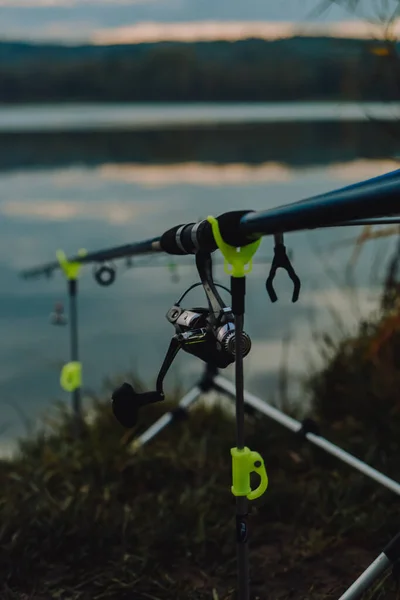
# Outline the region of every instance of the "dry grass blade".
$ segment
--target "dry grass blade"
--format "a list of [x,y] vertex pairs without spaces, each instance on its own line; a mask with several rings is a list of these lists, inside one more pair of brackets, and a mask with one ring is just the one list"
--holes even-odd
[[[188,421],[173,424],[133,456],[129,451],[130,436],[121,444],[125,431],[115,422],[107,400],[95,402],[94,413],[81,441],[72,440],[66,411],[61,412],[52,432],[25,439],[16,458],[0,462],[1,499],[0,506],[0,596],[2,600],[57,600],[232,600],[236,579],[234,500],[230,492],[230,449],[234,443],[234,422],[220,407],[195,406]],[[314,600],[338,597],[395,532],[391,528],[398,509],[396,498],[334,461],[305,446],[290,433],[262,417],[247,419],[247,442],[264,456],[271,484],[265,496],[254,504],[250,518],[254,598],[281,598],[306,597],[312,586]],[[371,401],[365,398],[372,380],[365,377],[363,362],[367,344],[361,334],[356,344],[339,344],[327,365],[309,381],[315,415],[336,440],[363,458],[369,451],[371,461],[396,478],[400,477],[398,464],[400,411],[388,413],[398,402],[398,384],[388,387],[375,371],[373,389],[382,396]],[[151,405],[133,435],[141,433],[165,411],[175,405],[178,399],[166,406]],[[390,584],[385,582],[386,598],[394,598]]]

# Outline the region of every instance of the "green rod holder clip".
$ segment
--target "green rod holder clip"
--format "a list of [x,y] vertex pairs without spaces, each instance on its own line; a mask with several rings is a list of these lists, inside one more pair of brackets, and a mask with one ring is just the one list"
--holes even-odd
[[[234,496],[243,496],[250,500],[254,500],[262,496],[266,490],[269,482],[263,458],[258,452],[252,451],[247,446],[243,449],[231,448],[233,481],[231,491]],[[250,475],[254,472],[260,476],[261,481],[258,487],[252,490],[250,483]]]
[[82,364],[78,361],[72,361],[65,364],[62,369],[60,379],[60,384],[63,390],[67,392],[73,392],[78,389],[82,387]]
[[[56,255],[61,268],[66,278],[71,281],[78,279],[79,274],[82,267],[82,263],[78,262],[70,262],[66,257],[65,253],[61,250],[57,250]],[[84,257],[88,252],[84,249],[80,249],[78,252],[78,256]]]
[[208,215],[207,220],[211,225],[215,241],[224,258],[224,269],[226,273],[234,278],[242,278],[252,270],[252,259],[261,244],[262,239],[261,237],[257,240],[245,246],[238,248],[228,245],[223,239],[221,235],[218,222],[216,218]]

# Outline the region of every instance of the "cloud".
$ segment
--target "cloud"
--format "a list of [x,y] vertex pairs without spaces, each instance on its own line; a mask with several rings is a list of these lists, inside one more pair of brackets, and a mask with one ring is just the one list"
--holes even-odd
[[92,5],[94,6],[109,5],[142,5],[162,3],[165,0],[0,0],[0,8],[37,8],[60,7],[76,7]]
[[326,173],[335,180],[354,181],[381,175],[398,168],[398,162],[391,160],[362,160],[345,163],[339,163],[330,166],[312,167],[308,169],[292,167],[281,163],[267,162],[256,166],[243,163],[218,164],[196,163],[181,163],[162,165],[120,164],[106,164],[98,168],[98,175],[101,180],[136,184],[148,188],[156,188],[183,184],[205,186],[287,183],[299,177],[322,174]]
[[77,218],[84,218],[102,220],[112,224],[124,224],[143,215],[157,210],[156,206],[151,206],[145,202],[141,203],[115,202],[101,204],[84,202],[56,200],[50,201],[13,201],[3,202],[0,206],[0,214],[6,216],[27,219],[31,218],[43,221],[53,221],[57,222],[67,221],[71,221]]
[[[93,34],[91,39],[93,43],[100,45],[106,44],[142,43],[147,42],[172,41],[191,42],[196,41],[225,40],[232,41],[250,38],[257,38],[269,40],[288,38],[298,35],[369,39],[382,37],[382,27],[367,22],[345,21],[338,23],[305,23],[262,21],[202,21],[200,22],[162,23],[154,22],[144,22],[113,28],[100,29]],[[400,20],[393,25],[393,33],[397,36],[400,32]]]
[[340,163],[328,166],[327,170],[330,177],[353,181],[354,180],[364,180],[381,175],[383,175],[399,168],[399,161],[381,159],[383,160],[361,160],[345,163]]
[[188,163],[165,165],[124,165],[108,164],[99,168],[99,177],[104,180],[138,184],[144,187],[154,188],[180,184],[186,184],[206,186],[210,186],[281,182],[285,182],[293,178],[294,170],[287,166],[271,162],[258,166],[254,166],[238,163],[224,165],[197,163]]

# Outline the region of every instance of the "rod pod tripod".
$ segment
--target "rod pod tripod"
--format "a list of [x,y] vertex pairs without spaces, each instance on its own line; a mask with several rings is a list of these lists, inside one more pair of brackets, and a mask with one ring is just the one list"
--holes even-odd
[[[113,413],[123,426],[132,427],[136,422],[139,408],[148,404],[164,400],[163,380],[180,348],[201,359],[213,370],[226,367],[235,361],[236,407],[236,447],[231,449],[232,472],[232,481],[231,492],[236,498],[237,589],[237,600],[250,600],[250,589],[248,535],[248,501],[257,499],[267,490],[268,478],[262,456],[245,446],[244,425],[244,392],[243,359],[249,353],[251,346],[250,338],[244,331],[243,326],[245,307],[245,275],[251,271],[251,259],[260,245],[261,239],[239,249],[225,244],[220,234],[217,220],[209,216],[208,221],[211,225],[215,240],[225,259],[225,269],[231,276],[231,285],[232,307],[228,307],[223,303],[212,277],[211,252],[199,250],[196,253],[196,264],[200,278],[208,303],[208,309],[198,308],[183,310],[180,305],[187,292],[181,298],[167,313],[167,318],[174,326],[176,332],[172,339],[158,376],[155,391],[138,394],[127,382],[112,394]],[[261,476],[259,485],[255,490],[250,487],[250,475],[254,472]],[[186,399],[187,406],[197,398],[197,390]]]
[[[337,458],[342,462],[400,496],[400,484],[329,441],[320,434],[317,423],[310,419],[306,419],[302,422],[296,420],[259,398],[246,391],[244,393],[245,411],[252,415],[256,412],[263,414],[329,454]],[[218,370],[207,365],[203,375],[197,383],[182,398],[175,409],[163,415],[146,430],[132,441],[129,449],[133,455],[153,439],[170,424],[189,418],[190,409],[202,395],[213,391],[225,394],[227,398],[235,399],[235,386],[228,380],[218,374]],[[339,600],[357,600],[367,590],[391,567],[396,568],[400,563],[400,532],[386,547],[377,558],[344,593]]]

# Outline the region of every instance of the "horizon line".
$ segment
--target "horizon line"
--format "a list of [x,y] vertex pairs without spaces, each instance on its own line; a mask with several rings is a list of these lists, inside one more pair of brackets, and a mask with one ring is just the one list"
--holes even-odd
[[187,43],[200,42],[225,41],[231,42],[252,39],[272,41],[297,37],[323,37],[335,39],[373,40],[380,41],[387,39],[400,38],[400,19],[396,19],[388,28],[381,24],[354,20],[326,23],[279,21],[227,21],[215,20],[172,22],[143,21],[118,27],[107,27],[98,29],[85,35],[75,33],[63,23],[52,23],[44,31],[28,35],[13,33],[3,34],[0,41],[9,42],[78,45],[132,45],[146,43],[179,42]]
[[[183,42],[210,41],[236,41],[248,39],[261,39],[271,41],[296,37],[325,37],[341,39],[378,40],[385,40],[385,35],[389,30],[382,25],[359,21],[346,21],[330,23],[320,23],[277,21],[192,21],[167,23],[146,21],[114,28],[99,29],[90,36],[91,42],[95,45],[112,45],[166,42],[170,41]],[[400,37],[400,18],[391,24],[390,31],[390,36]]]

